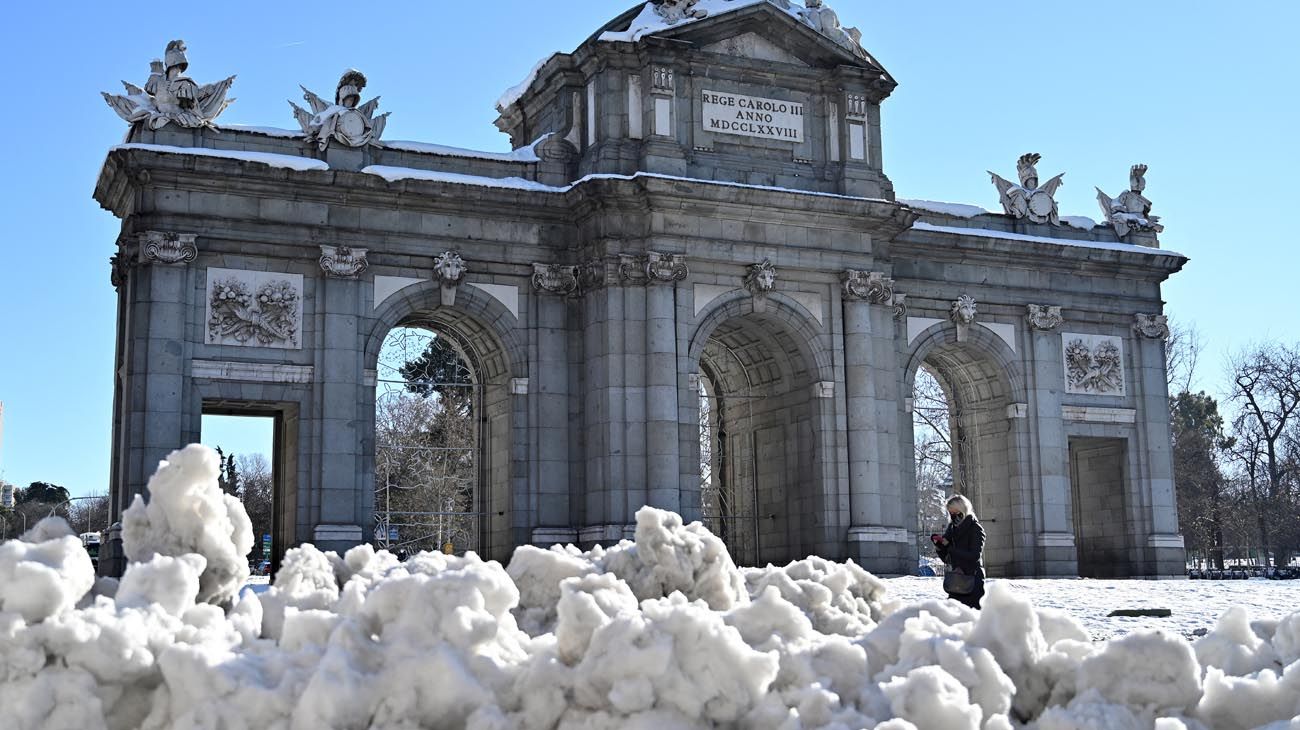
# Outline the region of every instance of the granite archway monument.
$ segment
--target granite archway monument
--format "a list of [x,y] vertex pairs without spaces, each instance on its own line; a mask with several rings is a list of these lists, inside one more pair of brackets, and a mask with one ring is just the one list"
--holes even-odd
[[375,367],[387,331],[414,321],[437,322],[471,352],[482,377],[481,553],[502,560],[519,544],[608,543],[631,535],[635,510],[645,504],[706,518],[701,479],[701,392],[719,402],[712,427],[727,438],[705,448],[727,486],[741,559],[782,562],[812,553],[859,562],[879,574],[913,573],[917,559],[910,392],[917,367],[940,374],[960,407],[966,492],[990,527],[989,568],[994,575],[1180,575],[1184,569],[1172,480],[1160,285],[1187,260],[1160,247],[1140,165],[1132,168],[1131,191],[1113,199],[1099,191],[1104,223],[1059,216],[1054,195],[1061,177],[1039,186],[1036,154],[1019,159],[1019,183],[992,176],[1005,212],[898,199],[882,165],[881,106],[897,84],[825,4],[769,0],[699,1],[638,4],[569,53],[553,55],[500,101],[498,124],[515,151],[497,154],[381,139],[387,117],[361,98],[365,75],[344,73],[332,102],[307,90],[297,130],[216,126],[232,79],[203,86],[188,79],[184,43],[174,42],[145,85],[106,99],[131,125],[128,141],[109,151],[94,197],[123,221],[111,269],[120,307],[112,475],[114,510],[122,510],[168,451],[198,438],[203,413],[255,413],[276,416],[277,544],[344,548],[373,538]]

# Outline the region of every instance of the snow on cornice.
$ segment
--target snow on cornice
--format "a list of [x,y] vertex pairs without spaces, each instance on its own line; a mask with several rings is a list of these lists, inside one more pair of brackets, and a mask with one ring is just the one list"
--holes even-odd
[[920,211],[932,212],[956,217],[969,218],[987,214],[991,216],[992,212],[976,205],[914,199],[899,199],[897,202]]
[[[972,218],[984,215],[1003,215],[976,205],[961,203],[954,203],[915,199],[897,199],[899,203],[920,211],[935,213],[960,218]],[[1073,228],[1089,231],[1097,225],[1093,219],[1083,216],[1062,216],[1060,220],[1062,224]]]
[[552,133],[548,133],[528,145],[512,151],[503,153],[487,152],[434,144],[411,141],[385,141],[379,144],[384,148],[395,150],[444,156],[491,160],[506,162],[535,163],[540,161],[535,148]]
[[115,146],[109,150],[141,150],[167,154],[182,154],[231,159],[264,164],[271,166],[301,171],[318,170],[328,170],[329,166],[324,161],[292,155],[236,150],[226,150],[198,147],[183,147],[138,143],[128,143]]
[[531,70],[521,82],[506,90],[498,100],[496,104],[497,110],[502,113],[522,97],[536,80],[542,68],[554,57],[563,53],[557,51],[541,59]]
[[1038,243],[1119,251],[1123,252],[1182,258],[1188,258],[1184,255],[1174,251],[1123,243],[1048,237],[1020,234],[991,229],[941,226],[918,221],[912,225],[912,230],[956,235]]

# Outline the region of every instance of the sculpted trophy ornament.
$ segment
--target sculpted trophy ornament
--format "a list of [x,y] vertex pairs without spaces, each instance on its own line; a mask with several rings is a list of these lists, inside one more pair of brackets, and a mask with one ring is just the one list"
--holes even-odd
[[864,51],[861,45],[862,32],[856,27],[845,28],[841,26],[837,13],[832,9],[824,4],[822,0],[805,0],[806,9],[801,12],[801,17],[806,24],[857,55],[863,55]]
[[379,96],[359,105],[361,92],[368,81],[360,71],[349,69],[342,76],[337,86],[334,104],[328,103],[302,85],[304,98],[311,107],[311,113],[290,101],[295,117],[308,139],[316,143],[322,152],[332,140],[349,147],[362,147],[368,144],[377,143],[384,129],[389,112],[375,117],[379,101]]
[[1158,233],[1163,231],[1163,226],[1158,223],[1159,217],[1149,214],[1153,204],[1144,196],[1146,165],[1139,164],[1132,166],[1130,173],[1130,189],[1116,198],[1112,198],[1097,187],[1098,199],[1103,214],[1115,229],[1117,236],[1123,238],[1131,232],[1151,232]]
[[1028,304],[1027,309],[1026,319],[1032,329],[1042,331],[1051,331],[1063,324],[1063,318],[1060,306]]
[[123,80],[128,95],[102,94],[109,106],[122,118],[132,124],[139,122],[151,130],[158,130],[170,123],[186,128],[215,127],[213,121],[234,99],[225,99],[234,79],[233,75],[221,81],[201,86],[184,74],[188,66],[185,43],[181,40],[173,40],[167,45],[163,61],[151,60],[151,73],[144,89]]
[[709,11],[695,8],[700,0],[652,0],[654,11],[670,25],[689,19],[699,19],[707,17]]
[[1000,199],[1006,213],[1018,219],[1028,219],[1035,223],[1050,223],[1055,226],[1060,224],[1057,202],[1053,199],[1055,192],[1063,183],[1063,173],[1056,176],[1040,187],[1036,165],[1042,156],[1034,152],[1020,156],[1018,163],[1018,173],[1021,183],[1017,185],[991,172],[992,182],[999,191]]

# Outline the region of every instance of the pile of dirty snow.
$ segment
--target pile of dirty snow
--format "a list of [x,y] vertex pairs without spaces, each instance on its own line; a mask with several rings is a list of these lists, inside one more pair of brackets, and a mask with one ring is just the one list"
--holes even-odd
[[330,729],[695,728],[699,727],[923,729],[1212,728],[1300,728],[1300,614],[1253,623],[1243,611],[1229,611],[1214,630],[1194,642],[1168,633],[1144,632],[1095,643],[1077,622],[1059,610],[1037,608],[1008,587],[992,582],[981,613],[944,599],[904,605],[889,599],[885,583],[855,565],[811,558],[778,568],[738,569],[717,536],[670,513],[644,507],[638,514],[635,539],[604,550],[518,548],[508,567],[476,557],[423,553],[404,561],[365,545],[339,556],[305,545],[290,551],[266,592],[231,595],[247,573],[235,562],[251,546],[246,514],[217,488],[218,461],[208,450],[193,446],[171,454],[150,483],[151,502],[135,504],[123,520],[130,564],[122,581],[95,580],[80,542],[56,520],[0,546],[0,706],[5,728],[237,728]]

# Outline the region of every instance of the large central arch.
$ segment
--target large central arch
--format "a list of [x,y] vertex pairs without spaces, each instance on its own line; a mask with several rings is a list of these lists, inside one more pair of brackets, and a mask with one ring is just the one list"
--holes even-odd
[[[949,401],[953,491],[970,497],[986,531],[985,564],[989,575],[1025,575],[1033,556],[1027,552],[1024,536],[1033,537],[1037,504],[1024,471],[1023,414],[1016,404],[1025,403],[1024,387],[1019,364],[1005,342],[983,327],[961,328],[947,322],[930,326],[913,341],[905,377],[910,389],[919,368],[925,367],[937,378]],[[915,470],[909,459],[903,470],[915,495]],[[906,420],[906,442],[910,444],[912,424]]]
[[737,295],[721,303],[700,321],[689,352],[691,372],[699,379],[697,409],[692,409],[700,435],[685,456],[706,479],[684,480],[682,505],[684,513],[700,518],[725,541],[738,564],[784,563],[822,549],[832,520],[825,511],[833,501],[823,469],[830,401],[817,390],[826,364],[824,348],[806,313],[795,303],[775,296],[756,308],[748,295]]
[[[507,559],[518,539],[518,508],[511,496],[516,492],[513,478],[523,470],[513,462],[514,430],[522,425],[523,414],[516,414],[510,395],[517,364],[526,362],[511,332],[513,315],[496,300],[472,286],[460,287],[453,306],[443,306],[441,287],[433,281],[402,288],[376,310],[376,324],[366,338],[364,354],[368,378],[375,382],[381,349],[390,332],[403,327],[426,328],[451,339],[473,371],[475,408],[476,488],[471,510],[478,519],[474,549],[489,559]],[[361,409],[363,436],[363,477],[367,484],[375,484],[377,443],[375,435],[376,391],[374,387],[363,389]],[[374,541],[374,501],[368,501],[365,510],[368,540]]]

